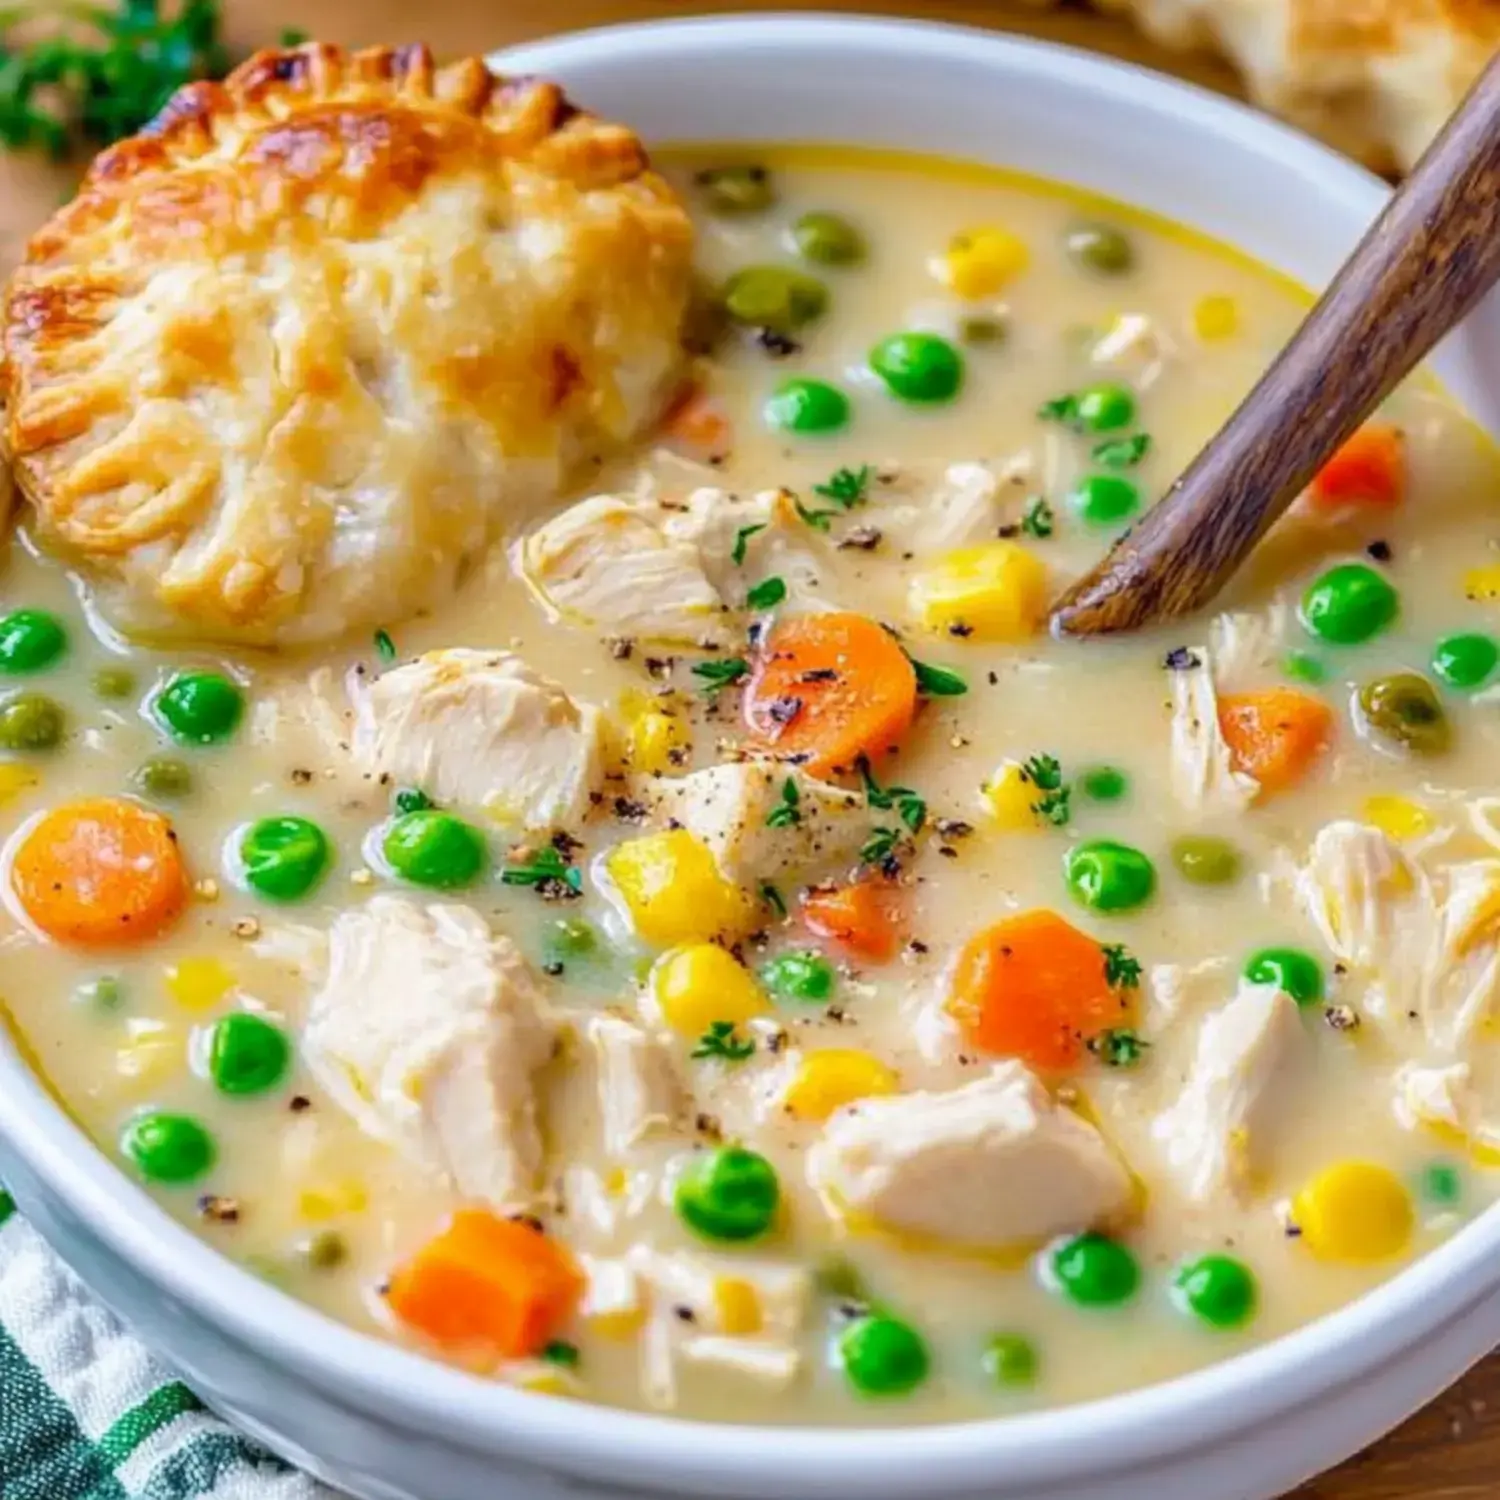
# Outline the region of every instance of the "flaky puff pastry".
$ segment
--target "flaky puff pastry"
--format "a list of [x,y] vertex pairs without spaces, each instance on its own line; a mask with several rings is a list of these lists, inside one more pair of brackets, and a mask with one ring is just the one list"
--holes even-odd
[[630,438],[654,417],[677,375],[694,237],[686,212],[629,130],[577,111],[552,83],[493,76],[477,58],[436,69],[425,47],[353,52],[311,44],[257,55],[224,81],[184,88],[145,133],[100,155],[74,198],[33,239],[3,303],[5,441],[41,541],[90,576],[105,615],[128,633],[268,645],[320,642],[434,604],[511,517],[551,497],[583,461]]

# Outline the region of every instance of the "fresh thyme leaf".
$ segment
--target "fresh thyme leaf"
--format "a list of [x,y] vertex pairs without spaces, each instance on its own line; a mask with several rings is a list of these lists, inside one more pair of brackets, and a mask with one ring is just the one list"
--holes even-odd
[[753,610],[764,610],[772,608],[784,600],[787,593],[787,585],[781,576],[771,576],[752,587],[748,592],[746,598],[746,608]]
[[1023,765],[1023,769],[1028,777],[1038,789],[1045,791],[1057,790],[1063,785],[1061,765],[1057,758],[1046,754],[1030,757]]
[[705,660],[693,666],[692,673],[703,682],[703,691],[711,696],[743,678],[750,671],[748,662],[743,658],[736,657]]
[[900,830],[887,827],[877,827],[859,851],[859,859],[862,864],[881,865],[892,857],[901,837]]
[[577,1345],[564,1340],[551,1340],[539,1351],[539,1358],[546,1362],[565,1368],[575,1368],[580,1364],[581,1352]]
[[961,696],[967,693],[968,687],[966,680],[956,672],[921,661],[907,654],[915,673],[918,692],[923,695],[933,697]]
[[383,629],[378,629],[374,634],[373,640],[378,659],[385,664],[393,663],[397,658],[397,649],[391,636]]
[[1151,1044],[1129,1028],[1109,1029],[1090,1039],[1087,1045],[1090,1051],[1109,1067],[1128,1068],[1139,1065]]
[[776,912],[783,920],[788,914],[788,909],[784,898],[777,887],[770,880],[760,882],[759,894],[762,901]]
[[694,1059],[716,1058],[728,1062],[741,1062],[749,1058],[755,1050],[754,1039],[742,1039],[737,1036],[734,1023],[729,1021],[714,1021],[700,1038],[697,1045],[690,1055]]
[[1032,806],[1032,810],[1047,822],[1060,827],[1068,824],[1071,816],[1071,787],[1064,783],[1060,761],[1050,755],[1031,756],[1023,765],[1024,774],[1043,795]]
[[1146,455],[1152,446],[1149,434],[1139,433],[1128,437],[1109,440],[1099,444],[1091,451],[1094,461],[1108,468],[1120,469],[1136,466]]
[[925,825],[928,811],[925,799],[912,789],[901,786],[882,788],[875,777],[867,757],[861,756],[857,762],[869,805],[882,810],[895,809],[900,819],[913,834],[919,833]]
[[1056,790],[1048,792],[1032,805],[1033,811],[1047,822],[1059,827],[1068,825],[1071,817],[1071,788],[1066,786]]
[[853,509],[867,500],[867,491],[874,470],[868,465],[862,465],[857,471],[842,466],[826,482],[814,486],[814,493],[832,501],[845,510]]
[[839,513],[835,509],[810,509],[798,499],[794,499],[794,508],[800,520],[811,528],[824,532],[829,532],[832,519]]
[[918,834],[925,825],[927,817],[927,806],[924,799],[914,794],[909,794],[898,797],[897,806],[898,816],[912,834]]
[[1101,946],[1104,957],[1104,971],[1106,983],[1112,988],[1138,988],[1141,978],[1142,966],[1129,952],[1124,944],[1109,944]]
[[393,801],[395,811],[399,814],[404,815],[433,808],[435,804],[424,792],[416,788],[403,788],[396,791]]
[[1037,412],[1037,417],[1043,421],[1056,421],[1070,426],[1076,423],[1078,416],[1078,400],[1076,396],[1068,393],[1044,402]]
[[1055,515],[1052,507],[1044,496],[1032,496],[1028,502],[1020,524],[1021,530],[1024,534],[1040,539],[1052,536],[1055,528]]
[[748,543],[751,537],[767,529],[767,523],[759,523],[740,528],[736,533],[731,552],[731,558],[734,565],[739,566],[744,564],[746,557]]
[[766,827],[779,828],[797,826],[801,822],[800,799],[800,791],[794,778],[788,776],[782,784],[780,803],[765,818]]
[[528,860],[505,865],[501,874],[501,880],[504,885],[527,887],[549,887],[558,894],[568,891],[578,894],[582,889],[582,877],[578,868],[569,864],[555,847],[547,845],[536,851]]

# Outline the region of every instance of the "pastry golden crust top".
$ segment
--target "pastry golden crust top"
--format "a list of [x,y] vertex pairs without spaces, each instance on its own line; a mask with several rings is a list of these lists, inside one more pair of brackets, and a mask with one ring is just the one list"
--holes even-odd
[[130,631],[269,644],[322,640],[433,602],[514,514],[549,498],[582,460],[630,438],[655,416],[677,373],[693,241],[688,215],[629,130],[578,111],[550,82],[494,77],[478,58],[436,69],[425,47],[355,52],[314,44],[255,56],[224,81],[184,88],[146,132],[101,154],[72,201],[35,235],[6,295],[3,315],[5,440],[43,541],[92,573],[105,611]]

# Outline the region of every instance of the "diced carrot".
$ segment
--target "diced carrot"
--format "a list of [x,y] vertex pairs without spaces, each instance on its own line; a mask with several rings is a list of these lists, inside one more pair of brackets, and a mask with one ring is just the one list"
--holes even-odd
[[1359,429],[1340,447],[1313,480],[1310,493],[1313,503],[1321,509],[1335,509],[1350,505],[1394,506],[1403,499],[1406,487],[1405,445],[1401,430],[1388,425],[1373,423]]
[[1279,687],[1255,692],[1220,697],[1218,722],[1235,768],[1254,778],[1266,794],[1286,789],[1302,778],[1317,760],[1333,735],[1333,712],[1320,698],[1289,688]]
[[905,930],[902,894],[898,886],[883,878],[862,878],[842,886],[810,890],[802,899],[802,916],[809,929],[859,957],[875,962],[887,962],[895,957],[904,939]]
[[576,1310],[585,1282],[570,1253],[558,1242],[526,1221],[501,1218],[484,1210],[466,1209],[456,1212],[447,1227],[390,1276],[387,1303],[401,1321],[443,1345],[483,1346],[508,1359],[534,1355],[554,1337]]
[[38,929],[62,944],[104,946],[138,943],[156,936],[179,916],[188,899],[188,877],[171,823],[159,813],[125,798],[93,798],[66,804],[46,813],[31,827],[13,858],[10,883],[21,908]]
[[1128,1025],[1132,1008],[1128,991],[1112,987],[1106,977],[1106,956],[1101,944],[1048,909],[1033,909],[1002,920],[974,935],[959,952],[952,975],[947,1006],[973,1046],[993,1054],[1017,1058],[1042,1071],[1056,1074],[1077,1067],[1089,1041],[1107,1029]]
[[661,434],[663,441],[685,456],[703,461],[722,460],[732,452],[734,436],[733,424],[722,403],[698,387],[689,386],[663,419]]
[[910,728],[917,706],[917,682],[912,664],[895,640],[876,621],[854,613],[818,613],[791,618],[771,630],[754,663],[742,704],[754,746],[796,760],[814,775],[824,776],[852,772],[862,757],[874,761],[894,748]]

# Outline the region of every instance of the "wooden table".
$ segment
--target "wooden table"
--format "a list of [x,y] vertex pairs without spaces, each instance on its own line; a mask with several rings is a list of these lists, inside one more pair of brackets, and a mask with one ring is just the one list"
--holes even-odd
[[[1099,50],[1182,74],[1208,86],[1236,92],[1232,74],[1211,60],[1174,58],[1139,38],[1123,25],[1074,10],[1036,12],[995,0],[825,1],[811,6],[788,0],[765,4],[703,0],[674,4],[669,0],[419,0],[224,0],[233,41],[246,48],[267,43],[286,25],[342,44],[423,39],[440,55],[487,50],[556,31],[649,17],[760,9],[842,9],[910,14],[1012,30]],[[1497,1353],[1459,1385],[1388,1438],[1300,1492],[1296,1500],[1496,1500],[1500,1495],[1500,1357]],[[8,264],[33,226],[55,205],[66,184],[48,166],[0,157],[0,262]]]

